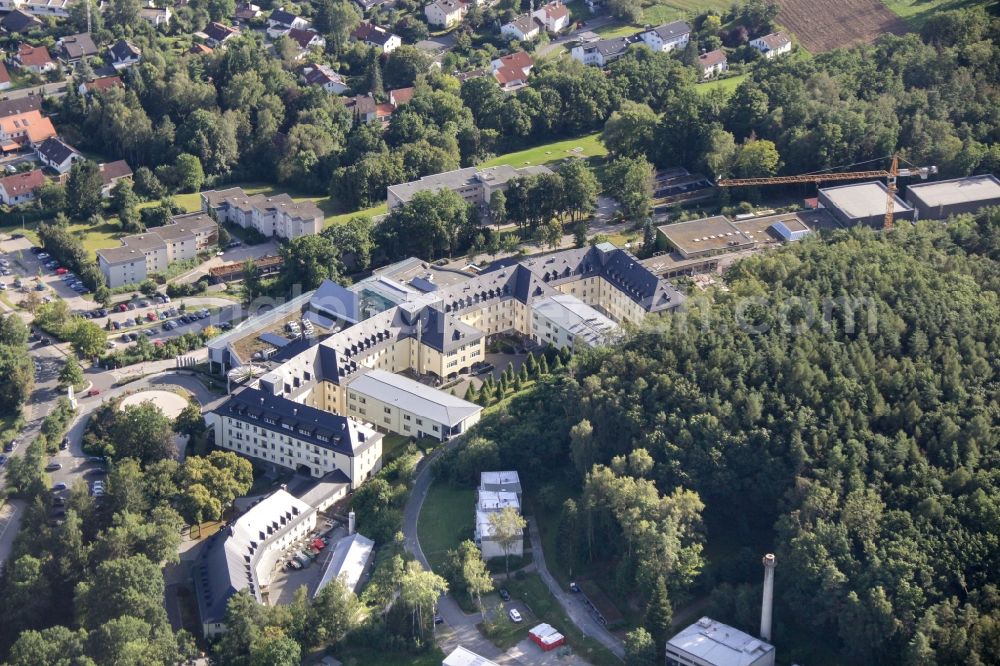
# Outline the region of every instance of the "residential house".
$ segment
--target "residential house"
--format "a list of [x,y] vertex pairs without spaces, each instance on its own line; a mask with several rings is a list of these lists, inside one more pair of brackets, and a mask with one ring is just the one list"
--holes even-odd
[[702,79],[707,79],[727,71],[728,65],[726,54],[722,49],[717,49],[700,55],[697,64]]
[[792,44],[788,35],[783,32],[776,32],[754,39],[749,42],[751,46],[759,50],[765,58],[770,59],[780,55],[791,51]]
[[350,89],[345,80],[340,74],[328,66],[316,63],[305,66],[302,70],[302,77],[305,83],[309,85],[318,85],[331,94],[342,94]]
[[386,4],[390,0],[353,0],[363,14],[367,14],[371,10]]
[[9,89],[12,85],[11,79],[8,71],[5,64],[0,60],[0,90],[4,90]]
[[576,46],[571,51],[572,58],[586,65],[603,67],[623,56],[631,45],[638,40],[634,37],[618,37],[610,39],[604,39]]
[[512,21],[501,26],[500,33],[509,39],[515,39],[521,41],[530,41],[539,35],[540,31],[540,24],[529,14],[522,14]]
[[415,92],[415,87],[407,87],[405,88],[394,89],[389,91],[389,102],[394,109],[398,109],[398,107],[409,102],[412,98]]
[[99,51],[89,32],[79,34],[66,36],[58,40],[57,45],[59,49],[59,55],[60,59],[67,63],[75,63],[84,58],[90,58],[96,56]]
[[80,94],[97,93],[102,93],[112,89],[125,89],[124,83],[120,76],[113,75],[109,76],[100,77],[88,82],[81,83],[78,89]]
[[532,57],[526,51],[517,51],[517,52],[492,60],[490,65],[493,72],[503,69],[513,69],[518,71],[526,78],[530,72],[534,65]]
[[316,32],[310,29],[304,29],[292,28],[286,33],[287,37],[293,41],[300,50],[298,58],[302,58],[312,49],[321,49],[325,48],[326,43],[325,39]]
[[249,196],[240,187],[217,191],[206,191],[201,194],[201,207],[204,212],[213,214],[216,219],[245,228],[252,228],[265,237],[276,237],[290,240],[307,235],[316,235],[322,230],[325,218],[323,211],[311,201],[296,202],[287,194],[268,196],[261,194]]
[[208,55],[213,53],[215,50],[201,43],[195,43],[186,51],[190,54],[195,55]]
[[36,190],[42,186],[47,180],[40,169],[36,169],[31,171],[14,174],[0,179],[0,202],[9,206],[18,205],[34,199]]
[[508,66],[502,66],[493,70],[493,76],[497,82],[504,91],[511,91],[527,85],[529,68],[523,68]]
[[532,13],[532,17],[550,33],[554,34],[563,31],[570,23],[570,14],[568,8],[561,1],[557,0],[544,5]]
[[23,34],[42,27],[42,22],[38,18],[21,10],[17,9],[7,14],[0,22],[0,27],[6,32],[12,34]]
[[109,198],[113,189],[120,181],[127,180],[132,181],[133,172],[128,164],[125,160],[118,160],[113,162],[100,164],[99,168],[102,181],[102,197]]
[[449,28],[461,22],[468,10],[468,4],[459,0],[434,0],[423,8],[429,25]]
[[402,44],[401,38],[379,26],[369,22],[362,22],[358,26],[351,34],[354,39],[369,45],[381,48],[384,53],[390,53]]
[[164,28],[168,27],[173,15],[170,7],[165,7],[159,8],[154,6],[151,0],[146,7],[140,8],[140,17],[155,28]]
[[310,27],[310,23],[305,19],[285,11],[283,7],[273,10],[268,19],[267,35],[272,39],[276,39],[294,29],[304,30]]
[[199,251],[218,243],[218,225],[210,216],[202,212],[174,216],[169,224],[153,228],[143,233],[122,237],[121,247],[97,250],[98,263],[110,288],[142,282],[152,273],[162,273],[174,262],[196,258]]
[[61,175],[67,173],[71,168],[74,162],[85,158],[73,148],[56,137],[52,137],[45,140],[35,147],[36,154],[42,164],[54,170]]
[[352,111],[356,121],[365,122],[369,122],[378,121],[384,124],[388,123],[396,107],[391,103],[377,103],[370,93],[366,95],[360,95],[350,98],[345,102],[345,106]]
[[57,69],[58,65],[51,57],[46,47],[42,46],[35,47],[25,43],[21,43],[16,54],[13,56],[12,60],[16,67],[30,71],[37,74],[42,74]]
[[237,7],[235,13],[236,20],[245,24],[258,18],[264,14],[258,5],[248,2],[241,2]]
[[640,33],[639,37],[647,46],[655,52],[667,52],[677,49],[683,49],[688,44],[692,28],[686,21],[676,21],[671,23],[659,26]]
[[75,0],[25,0],[20,7],[23,10],[37,16],[50,16],[62,18],[67,18],[70,14],[70,9]]
[[5,152],[17,150],[26,147],[35,147],[49,138],[56,136],[56,132],[50,120],[42,116],[38,110],[0,118],[0,148]]
[[139,63],[141,58],[142,53],[140,49],[128,41],[123,39],[118,41],[109,48],[109,52],[112,65],[115,70],[121,71]]
[[463,646],[459,645],[442,661],[442,666],[499,666],[494,662],[468,649]]
[[216,22],[211,22],[205,29],[203,33],[207,45],[211,48],[217,48],[221,46],[230,39],[239,34],[239,29]]

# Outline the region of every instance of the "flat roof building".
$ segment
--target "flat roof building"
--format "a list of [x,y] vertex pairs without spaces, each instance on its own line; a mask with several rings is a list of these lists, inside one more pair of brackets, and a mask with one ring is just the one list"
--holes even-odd
[[374,549],[374,541],[356,533],[339,540],[335,547],[314,593],[313,598],[317,596],[321,590],[334,580],[340,578],[348,590],[356,593],[360,590],[363,574],[371,559]]
[[965,213],[973,213],[984,207],[1000,205],[1000,181],[992,174],[980,175],[941,181],[915,184],[907,187],[906,200],[915,208],[918,219],[945,219],[953,215]]
[[695,623],[689,626],[668,640],[666,646],[666,666],[772,666],[775,662],[775,651],[774,646],[737,629],[707,617],[703,617]]
[[498,666],[496,663],[471,651],[462,646],[457,646],[442,662],[442,666]]
[[657,244],[664,249],[673,248],[685,259],[690,259],[754,248],[756,242],[735,226],[724,216],[720,215],[691,221],[663,225],[657,228]]
[[512,492],[519,496],[522,492],[518,472],[512,470],[508,471],[485,471],[481,473],[481,481],[479,489],[480,492]]
[[[888,188],[879,180],[866,182],[820,189],[818,193],[818,204],[827,209],[842,223],[848,226],[853,226],[861,224],[880,229],[883,225],[887,208]],[[915,210],[896,195],[894,199],[894,216],[896,220],[915,220]]]

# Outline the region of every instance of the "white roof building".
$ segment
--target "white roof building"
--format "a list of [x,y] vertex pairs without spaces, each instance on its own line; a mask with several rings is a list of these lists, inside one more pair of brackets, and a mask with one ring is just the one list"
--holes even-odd
[[518,495],[521,495],[521,486],[518,473],[515,471],[485,471],[481,473],[480,493],[485,491],[512,492]]
[[442,662],[442,666],[498,666],[496,663],[471,651],[462,646],[457,646]]
[[532,338],[542,344],[551,344],[557,348],[567,347],[571,349],[604,345],[611,341],[619,329],[618,324],[597,310],[570,293],[547,297],[532,306]]
[[362,576],[374,550],[374,542],[360,534],[356,533],[338,541],[329,560],[313,596],[315,598],[323,588],[335,579],[340,578],[348,589],[354,592],[358,591],[362,580]]
[[481,490],[478,494],[478,509],[485,512],[494,511],[499,511],[509,506],[511,506],[520,511],[520,505],[518,495],[513,492],[502,492]]
[[[348,413],[356,418],[367,421],[391,431],[412,435],[419,431],[417,436],[432,435],[442,438],[463,432],[480,419],[482,407],[441,390],[388,371],[377,369],[371,369],[351,381],[348,386]],[[411,428],[410,432],[403,429],[408,423]]]
[[666,648],[666,664],[678,664],[686,666],[772,666],[775,662],[775,650],[774,646],[737,629],[707,617],[703,617],[667,641]]

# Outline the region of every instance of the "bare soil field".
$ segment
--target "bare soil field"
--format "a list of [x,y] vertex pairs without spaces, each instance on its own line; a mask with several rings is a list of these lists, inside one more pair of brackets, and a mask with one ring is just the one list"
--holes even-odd
[[903,34],[907,31],[908,25],[878,0],[777,0],[780,10],[776,20],[794,33],[803,47],[814,54],[873,40],[879,35],[885,33]]

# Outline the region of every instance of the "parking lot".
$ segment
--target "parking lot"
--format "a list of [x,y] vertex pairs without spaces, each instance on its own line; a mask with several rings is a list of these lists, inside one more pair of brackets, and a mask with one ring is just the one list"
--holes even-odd
[[314,594],[336,543],[347,534],[346,528],[338,526],[326,535],[329,543],[309,565],[301,569],[289,569],[286,565],[293,555],[303,550],[307,543],[330,528],[320,523],[309,537],[301,540],[288,549],[279,562],[279,568],[274,574],[267,595],[267,602],[271,605],[291,603],[295,593],[300,587],[305,586],[310,597]]

